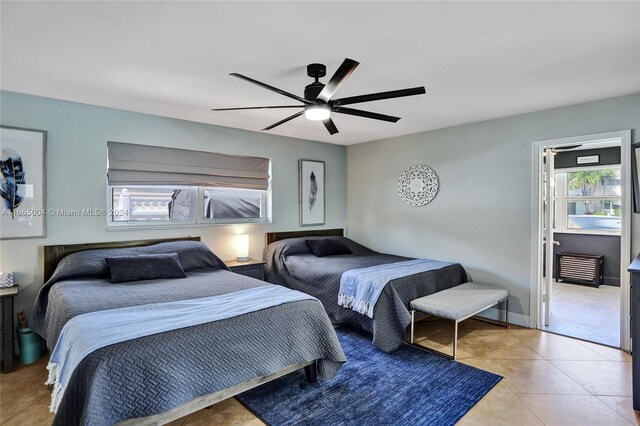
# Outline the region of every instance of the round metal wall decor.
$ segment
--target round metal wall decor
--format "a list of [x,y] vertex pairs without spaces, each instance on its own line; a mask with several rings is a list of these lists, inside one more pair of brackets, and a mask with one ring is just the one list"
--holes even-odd
[[398,179],[397,190],[400,197],[407,204],[414,207],[423,206],[427,204],[433,200],[437,194],[439,185],[438,178],[434,171],[426,165],[419,164],[411,166],[404,171]]

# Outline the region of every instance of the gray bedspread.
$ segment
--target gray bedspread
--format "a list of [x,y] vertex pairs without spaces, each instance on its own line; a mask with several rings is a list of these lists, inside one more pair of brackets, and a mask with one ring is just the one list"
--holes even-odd
[[458,263],[439,269],[393,280],[386,285],[375,306],[373,319],[337,304],[341,274],[348,270],[401,261],[409,260],[409,258],[375,252],[344,237],[325,237],[338,239],[350,248],[353,254],[332,256],[319,258],[310,253],[305,243],[308,238],[298,238],[283,240],[273,243],[265,248],[266,277],[269,282],[279,283],[314,296],[322,302],[333,324],[352,324],[373,334],[373,345],[390,353],[401,345],[411,318],[409,310],[410,301],[466,282],[467,278],[464,268]]
[[[147,416],[164,412],[192,399],[271,373],[293,364],[318,360],[318,373],[325,378],[332,378],[346,359],[324,309],[317,300],[289,303],[223,320],[144,337],[99,349],[83,360],[73,374],[54,420],[55,425],[110,425],[126,419]],[[71,255],[63,259],[51,280],[46,283],[37,298],[32,315],[31,325],[35,331],[46,339],[49,348],[53,347],[64,324],[71,318],[86,312],[175,300],[183,300],[229,293],[248,288],[270,284],[233,273],[201,243],[187,242],[174,242],[136,249],[95,250]],[[104,257],[133,253],[177,253],[188,277],[184,279],[151,280],[118,284],[109,283],[105,272]]]

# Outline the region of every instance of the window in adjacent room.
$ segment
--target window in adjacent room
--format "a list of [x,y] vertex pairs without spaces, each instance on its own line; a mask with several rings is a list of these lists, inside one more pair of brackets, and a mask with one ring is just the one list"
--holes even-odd
[[600,166],[600,167],[565,170],[556,173],[556,211],[555,224],[558,231],[567,231],[581,233],[602,233],[619,234],[621,227],[621,189],[620,182],[621,171],[619,166]]

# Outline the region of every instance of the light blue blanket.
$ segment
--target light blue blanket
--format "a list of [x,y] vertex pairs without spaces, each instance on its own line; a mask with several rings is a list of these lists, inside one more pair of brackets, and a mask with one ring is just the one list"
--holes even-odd
[[65,324],[50,358],[48,366],[49,376],[46,383],[54,386],[50,411],[56,412],[72,374],[75,369],[85,357],[100,348],[141,337],[225,319],[287,303],[303,300],[315,300],[312,296],[276,285],[267,285],[230,293],[202,298],[151,304],[86,313],[74,317]]
[[372,318],[375,305],[378,299],[388,282],[400,278],[442,268],[454,263],[425,259],[415,259],[413,260],[383,264],[365,268],[348,270],[342,273],[338,298],[338,305],[348,308]]

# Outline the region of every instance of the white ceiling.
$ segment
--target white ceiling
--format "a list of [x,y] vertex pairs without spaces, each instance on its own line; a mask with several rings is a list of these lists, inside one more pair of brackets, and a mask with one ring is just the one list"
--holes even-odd
[[1,89],[257,131],[291,114],[293,110],[265,110],[238,112],[211,112],[209,108],[222,107],[292,104],[289,99],[227,75],[235,71],[299,95],[310,81],[304,70],[308,62],[326,63],[330,76],[346,56],[361,63],[335,97],[340,97],[426,85],[427,95],[361,104],[354,107],[403,117],[395,124],[336,114],[332,115],[340,133],[331,137],[320,123],[298,118],[271,131],[275,134],[341,144],[351,144],[621,95],[640,91],[640,2],[219,2],[1,2]]

